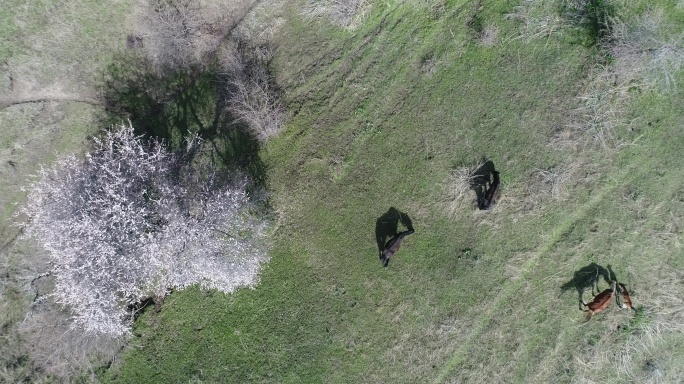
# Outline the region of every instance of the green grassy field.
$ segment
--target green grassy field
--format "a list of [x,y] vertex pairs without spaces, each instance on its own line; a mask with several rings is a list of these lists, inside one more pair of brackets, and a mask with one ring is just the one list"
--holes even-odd
[[[610,43],[625,49],[611,53],[595,42],[595,32],[560,7],[560,2],[434,0],[417,2],[372,2],[354,28],[340,28],[322,17],[311,20],[301,14],[301,2],[279,1],[258,9],[264,21],[283,20],[273,38],[276,53],[272,68],[290,117],[284,133],[264,144],[255,160],[263,163],[277,221],[273,250],[256,289],[242,289],[231,295],[190,289],[169,295],[159,313],[146,310],[137,321],[129,347],[109,368],[100,370],[99,381],[116,383],[255,382],[313,383],[602,382],[678,382],[684,375],[684,285],[682,239],[684,208],[683,170],[678,157],[684,145],[681,56],[684,6],[672,2],[606,1],[608,15],[625,24],[625,34]],[[630,288],[638,313],[612,307],[587,322],[578,307],[578,290],[595,264],[605,268]],[[485,158],[492,161],[502,178],[501,201],[492,211],[477,211],[474,192],[459,176]],[[405,228],[409,219],[415,230],[385,269],[378,258],[378,239],[385,231]],[[1,113],[3,149],[23,139],[30,122],[9,108]],[[76,144],[50,146],[49,153],[78,150],[89,130],[68,129]],[[0,56],[16,48],[0,45]],[[83,90],[99,87],[85,83]]]
[[[634,79],[631,89],[621,93],[599,79],[601,70],[615,64],[592,41],[591,33],[565,19],[540,35],[533,22],[555,7],[520,9],[515,1],[488,2],[481,9],[466,1],[435,2],[373,4],[366,18],[354,30],[343,30],[323,20],[307,21],[293,6],[276,41],[277,53],[273,68],[292,117],[285,132],[262,149],[274,206],[279,216],[276,247],[258,288],[227,296],[191,290],[172,294],[160,314],[146,314],[136,325],[134,345],[104,378],[113,382],[618,382],[672,381],[682,377],[681,301],[674,292],[682,292],[681,214],[684,207],[677,156],[681,147],[681,90],[659,84],[647,86]],[[574,273],[594,263],[607,268],[632,290],[639,315],[613,307],[584,324],[573,282]],[[472,191],[464,198],[454,198],[452,171],[473,166],[484,156],[503,174],[502,202],[489,213],[476,210]],[[416,231],[385,270],[380,265],[376,238],[378,226],[391,225],[391,207],[409,216]],[[659,9],[642,3],[613,2],[615,13],[627,20]],[[663,4],[663,24],[680,22],[684,9]],[[526,23],[509,15],[518,12],[529,18]],[[676,84],[682,73],[671,71]]]

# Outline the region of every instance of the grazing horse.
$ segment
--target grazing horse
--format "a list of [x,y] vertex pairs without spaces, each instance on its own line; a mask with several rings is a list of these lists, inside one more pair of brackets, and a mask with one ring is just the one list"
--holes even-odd
[[405,236],[412,234],[414,232],[413,228],[409,228],[407,231],[401,232],[397,234],[393,237],[386,243],[381,255],[381,259],[383,264],[383,267],[387,267],[390,259],[399,249],[403,241]]
[[583,305],[588,308],[585,312],[588,312],[586,319],[587,321],[591,319],[593,315],[601,312],[607,308],[611,303],[616,291],[616,281],[609,280],[610,288],[606,289],[598,294],[593,299],[590,303],[586,303],[582,300]]
[[484,196],[479,202],[479,209],[483,210],[487,210],[494,206],[498,200],[499,194],[500,180],[498,171],[492,171],[493,177],[493,182],[489,182],[489,187],[486,191]]
[[620,283],[618,283],[619,289],[623,303],[619,306],[624,309],[627,308],[634,310],[636,313],[636,309],[633,307],[630,295],[626,288],[624,284]]

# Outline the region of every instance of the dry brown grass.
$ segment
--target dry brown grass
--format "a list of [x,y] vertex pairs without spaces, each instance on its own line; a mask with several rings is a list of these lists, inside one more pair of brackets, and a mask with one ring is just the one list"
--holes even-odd
[[665,19],[663,10],[655,8],[631,20],[612,19],[609,35],[600,42],[601,47],[615,60],[610,69],[615,78],[615,83],[622,84],[638,82],[641,86],[651,88],[656,87],[666,90],[670,90],[677,87],[672,74],[682,68],[684,61],[684,36],[671,34],[673,27]]
[[574,117],[570,125],[574,129],[592,136],[595,144],[605,149],[618,149],[627,144],[617,138],[621,130],[629,129],[635,122],[628,120],[626,107],[634,97],[637,90],[646,90],[659,89],[667,91],[674,89],[677,85],[674,80],[673,73],[680,70],[684,62],[684,49],[682,45],[682,36],[670,34],[670,26],[664,21],[663,10],[655,9],[631,20],[612,19],[608,33],[599,43],[602,49],[613,60],[610,64],[597,67],[591,77],[591,82],[579,97],[580,107],[573,112]]
[[[630,382],[658,383],[663,382],[675,382],[680,378],[681,370],[675,361],[682,358],[682,351],[676,349],[684,334],[684,301],[681,294],[684,290],[684,274],[653,262],[649,267],[650,280],[641,280],[638,290],[633,291],[633,299],[640,312],[636,316],[632,313],[623,311],[612,313],[610,317],[606,316],[605,328],[619,331],[605,335],[593,348],[585,350],[583,354],[576,356],[576,364],[579,369],[579,377],[603,378],[607,381],[626,380]],[[618,377],[607,377],[605,371],[610,366],[609,372],[616,372]]]
[[482,161],[471,167],[462,167],[455,170],[449,175],[445,183],[446,185],[445,197],[447,209],[450,215],[454,217],[458,215],[465,210],[475,207],[476,202],[475,194],[471,187],[476,178],[478,178],[477,172],[486,162]]
[[536,169],[532,171],[526,185],[526,194],[531,195],[538,196],[540,201],[550,199],[561,200],[567,198],[569,194],[570,185],[581,166],[579,162],[575,161],[553,167],[545,170],[541,169]]
[[[80,0],[42,6],[33,5],[3,10],[12,13],[17,24],[22,26],[22,32],[8,38],[7,44],[16,44],[24,48],[14,50],[13,54],[5,59],[0,67],[0,106],[4,107],[36,101],[80,101],[92,104],[96,103],[96,94],[95,90],[99,65],[118,45],[123,33],[122,18],[118,15],[107,15],[105,23],[102,9],[93,9],[89,12],[84,12],[84,4]],[[101,34],[91,33],[94,29],[99,30]]]
[[527,42],[536,39],[546,37],[559,32],[565,24],[556,10],[555,2],[547,1],[523,0],[520,5],[515,7],[513,12],[505,16],[509,19],[516,20],[521,23],[519,35],[507,37],[507,39],[520,39]]
[[[632,220],[623,223],[610,234],[613,249],[609,258],[619,260],[625,267],[621,277],[630,290],[637,313],[612,307],[606,314],[596,319],[600,322],[600,327],[593,327],[604,330],[595,344],[587,347],[574,358],[578,378],[591,378],[599,382],[622,382],[661,383],[678,382],[682,374],[681,360],[684,356],[681,346],[684,341],[684,274],[669,263],[681,254],[681,233],[679,226],[681,219],[676,216],[682,206],[680,201],[657,201],[625,186],[614,203],[630,214]],[[579,332],[587,332],[593,324],[583,324],[579,326]],[[635,244],[632,235],[636,233],[640,242]]]
[[263,42],[272,41],[280,31],[285,22],[288,10],[287,8],[288,4],[286,0],[262,0],[255,3],[251,10],[244,17],[238,27],[244,30],[248,30],[255,40]]
[[[578,97],[579,107],[569,113],[567,128],[590,138],[594,145],[600,148],[610,150],[618,149],[627,144],[618,139],[620,130],[630,127],[633,122],[627,119],[626,107],[634,95],[634,90],[661,89],[667,91],[674,89],[677,85],[672,74],[681,69],[684,62],[684,36],[671,33],[672,26],[665,21],[663,10],[655,8],[637,17],[625,20],[611,16],[606,34],[597,42],[603,53],[611,59],[609,63],[595,67],[589,77],[588,83]],[[560,16],[553,2],[541,2],[525,0],[507,17],[521,22],[520,34],[503,39],[520,39],[527,42],[554,34],[561,34],[573,26]],[[581,137],[574,136],[573,141],[581,140]]]
[[604,149],[615,149],[618,145],[616,134],[618,127],[624,124],[624,100],[620,97],[622,93],[620,89],[614,89],[602,90],[591,90],[588,94],[578,97],[583,105],[574,111],[576,115],[577,119],[571,123],[571,127],[590,136],[593,140],[594,144]]
[[[636,85],[633,76],[628,80],[617,80],[616,68],[612,64],[595,68],[589,78],[590,80],[578,97],[579,107],[571,111],[568,115],[565,130],[582,133],[578,135],[560,132],[554,140],[553,146],[560,148],[572,146],[576,147],[585,147],[583,137],[590,137],[594,145],[604,149],[615,149],[621,144],[616,141],[616,130],[627,123],[624,119],[624,107],[629,96],[628,92]],[[557,34],[562,34],[573,26],[561,16],[554,2],[541,2],[525,0],[512,13],[506,16],[521,23],[518,35],[506,38],[512,40],[520,39],[527,42]],[[606,38],[604,42],[612,41],[612,38]]]
[[519,252],[514,254],[509,258],[506,261],[504,272],[505,277],[513,280],[517,280],[524,276],[527,271],[525,269],[525,262],[529,259],[535,257],[533,253],[529,252]]
[[[97,106],[96,91],[97,73],[112,51],[122,47],[125,35],[122,26],[123,17],[117,13],[91,7],[85,12],[83,2],[75,1],[51,5],[27,3],[21,7],[9,7],[1,12],[9,12],[17,24],[22,26],[21,32],[12,36],[3,36],[13,52],[0,67],[0,157],[0,276],[0,378],[0,382],[47,382],[45,374],[50,368],[42,365],[43,361],[31,355],[36,349],[27,340],[27,335],[20,332],[28,305],[33,298],[28,283],[36,261],[36,253],[26,251],[14,241],[19,229],[10,227],[12,213],[25,196],[20,189],[30,181],[26,178],[37,171],[39,164],[52,162],[56,153],[66,150],[79,152],[84,136],[92,132],[89,128],[95,119],[93,105]],[[39,348],[44,355],[50,350]]]
[[486,47],[492,47],[498,43],[499,29],[496,25],[492,24],[486,24],[482,30],[477,35],[477,39],[479,44]]
[[363,19],[369,10],[371,3],[367,0],[308,0],[301,11],[303,15],[310,18],[314,18],[323,16],[328,18],[333,24],[350,29],[355,28]]
[[669,32],[670,26],[664,21],[663,10],[653,10],[631,20],[612,19],[607,36],[598,41],[601,48],[613,61],[609,64],[596,67],[589,83],[579,97],[580,107],[573,111],[569,128],[590,136],[593,140],[594,144],[604,149],[618,149],[627,144],[618,139],[618,132],[631,126],[634,122],[627,119],[627,106],[637,90],[661,89],[667,92],[676,87],[673,72],[678,71],[684,62],[684,48],[682,48],[682,36],[672,36]]

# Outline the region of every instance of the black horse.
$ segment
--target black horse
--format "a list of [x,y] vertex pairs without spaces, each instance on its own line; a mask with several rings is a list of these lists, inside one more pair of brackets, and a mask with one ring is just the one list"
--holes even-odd
[[493,178],[493,183],[488,180],[489,184],[489,188],[487,188],[484,196],[479,200],[478,205],[479,209],[483,210],[487,210],[494,206],[498,200],[499,194],[500,180],[498,171],[492,170]]

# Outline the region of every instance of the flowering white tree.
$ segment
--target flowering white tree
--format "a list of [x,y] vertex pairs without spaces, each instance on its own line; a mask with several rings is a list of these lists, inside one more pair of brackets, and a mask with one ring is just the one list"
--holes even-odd
[[[72,156],[58,162],[53,168],[41,171],[40,180],[34,185],[22,210],[29,217],[25,234],[37,240],[49,257],[50,273],[54,279],[53,299],[70,308],[75,324],[87,331],[114,336],[124,334],[129,330],[135,305],[150,297],[162,298],[171,289],[179,289],[196,284],[206,288],[229,292],[241,286],[254,286],[260,265],[267,260],[266,221],[256,218],[254,199],[246,193],[247,177],[237,174],[219,178],[215,169],[197,169],[191,166],[187,158],[168,152],[164,144],[157,141],[147,142],[136,136],[129,124],[107,133],[103,139],[95,141],[95,149],[82,161]],[[186,154],[198,148],[198,139],[187,143]]]

